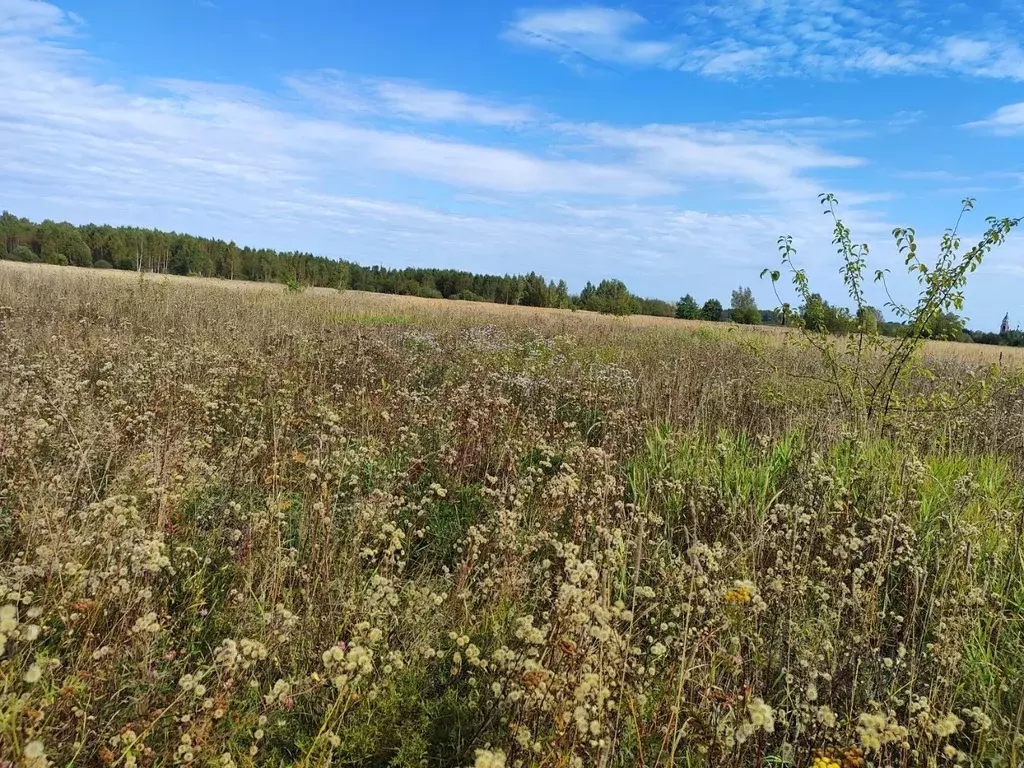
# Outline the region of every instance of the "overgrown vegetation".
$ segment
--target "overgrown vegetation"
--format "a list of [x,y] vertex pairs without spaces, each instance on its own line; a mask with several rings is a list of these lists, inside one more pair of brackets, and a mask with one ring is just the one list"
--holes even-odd
[[486,310],[479,305],[397,304],[389,313],[355,294],[258,288],[5,265],[0,271],[0,634],[0,761],[28,765],[502,765],[875,766],[1015,766],[1024,761],[1024,496],[1024,382],[1015,371],[967,368],[960,360],[925,359],[897,384],[903,408],[890,412],[883,431],[862,431],[837,402],[820,358],[773,336],[709,327],[681,333],[677,324],[638,326],[590,316]]

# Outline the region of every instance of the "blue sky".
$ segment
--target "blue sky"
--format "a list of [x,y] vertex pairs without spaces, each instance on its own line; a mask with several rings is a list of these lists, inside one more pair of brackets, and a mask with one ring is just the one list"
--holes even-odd
[[[986,215],[1024,215],[1024,0],[946,3],[912,0],[716,0],[598,5],[498,2],[266,2],[262,0],[64,0],[0,0],[0,206],[23,216],[152,226],[387,265],[449,266],[484,272],[537,271],[580,288],[585,280],[619,276],[637,293],[671,300],[688,291],[701,300],[749,283],[764,306],[776,303],[757,273],[776,262],[776,236],[794,234],[802,262],[827,298],[842,299],[828,223],[818,211],[817,193],[834,191],[857,238],[870,242],[875,266],[900,268],[889,233],[894,226],[913,225],[928,248],[955,219],[962,196],[979,199],[965,234],[979,233]],[[1005,311],[1024,325],[1024,235],[988,259],[967,293],[971,326],[995,327]]]

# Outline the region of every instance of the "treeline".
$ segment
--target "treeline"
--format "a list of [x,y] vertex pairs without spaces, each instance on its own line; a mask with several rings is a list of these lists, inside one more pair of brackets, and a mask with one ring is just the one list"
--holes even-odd
[[[749,287],[733,291],[729,308],[713,298],[701,303],[688,294],[675,303],[636,296],[620,280],[608,279],[585,285],[578,295],[571,294],[564,280],[555,282],[533,272],[523,275],[485,275],[450,269],[366,267],[348,260],[337,260],[302,252],[242,247],[232,242],[152,229],[89,224],[80,226],[49,220],[38,223],[3,212],[0,216],[0,258],[17,261],[266,282],[278,282],[298,286],[314,286],[403,295],[540,307],[583,309],[618,315],[635,314],[751,324],[799,325],[838,334],[851,332],[863,323],[887,335],[898,336],[906,330],[902,324],[886,322],[879,311],[869,307],[859,318],[845,308],[831,305],[816,293],[805,307],[768,310],[758,308]],[[1024,347],[1024,333],[1017,331],[999,334],[964,330],[964,321],[955,314],[935,316],[926,334],[931,337]]]
[[[856,313],[845,307],[831,304],[818,293],[811,294],[806,304],[795,308],[787,304],[778,311],[758,310],[750,288],[741,288],[732,293],[731,309],[721,313],[724,318],[743,324],[773,323],[799,326],[814,331],[842,335],[855,332],[860,328],[892,337],[900,337],[908,333],[909,327],[902,323],[886,321],[881,311],[868,305]],[[1014,331],[995,334],[965,330],[965,319],[952,312],[936,312],[928,320],[922,332],[923,338],[1015,346],[1024,345],[1024,333]],[[676,317],[707,319],[704,308],[697,309],[695,301],[689,296],[684,296],[677,305]]]
[[89,224],[80,226],[48,220],[38,223],[4,212],[0,216],[0,258],[17,261],[267,282],[275,282],[393,294],[542,307],[579,308],[621,314],[640,313],[672,317],[675,308],[670,302],[633,296],[619,280],[603,280],[596,286],[590,285],[578,296],[571,296],[565,281],[550,281],[532,272],[525,275],[484,275],[451,269],[366,267],[347,260],[337,260],[302,252],[287,252],[238,246],[234,242],[150,229]]
[[1024,331],[1018,330],[1009,330],[997,333],[971,330],[966,332],[974,342],[978,343],[1012,347],[1024,347]]

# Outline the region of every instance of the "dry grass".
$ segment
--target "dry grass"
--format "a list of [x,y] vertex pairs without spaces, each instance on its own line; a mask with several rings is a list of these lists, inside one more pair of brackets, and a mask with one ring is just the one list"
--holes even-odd
[[856,428],[817,379],[821,364],[782,334],[698,324],[312,290],[293,295],[277,287],[2,264],[0,282],[0,761],[29,766],[57,765],[744,766],[1014,766],[1024,761],[1024,494],[1024,388],[1015,374],[964,368],[966,350],[940,344],[926,375],[908,383],[903,408],[877,429]]
[[[494,323],[505,325],[524,324],[554,335],[568,333],[617,333],[634,329],[659,329],[668,332],[691,331],[701,328],[743,334],[754,334],[782,339],[792,335],[789,330],[778,327],[753,327],[637,315],[619,318],[592,312],[513,306],[480,302],[465,302],[349,291],[341,292],[325,288],[310,288],[303,293],[318,312],[327,312],[329,306],[340,316],[367,316],[393,322],[427,322],[436,325]],[[80,292],[83,281],[94,286],[110,280],[135,283],[140,279],[137,273],[117,270],[102,270],[11,262],[0,262],[0,280],[6,274],[23,276],[33,280],[55,278],[64,291]],[[996,364],[1014,367],[1024,365],[1024,350],[944,341],[929,341],[924,344],[925,357],[974,365]],[[205,293],[216,290],[255,292],[277,295],[286,292],[283,285],[168,275],[148,275],[147,279],[172,286],[192,287]]]

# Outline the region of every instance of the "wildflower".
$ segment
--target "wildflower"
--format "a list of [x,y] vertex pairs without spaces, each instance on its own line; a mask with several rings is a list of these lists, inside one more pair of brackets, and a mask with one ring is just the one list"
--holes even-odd
[[156,634],[160,631],[161,627],[155,612],[149,612],[136,621],[131,630],[132,634],[138,634],[145,633]]
[[751,592],[746,588],[741,586],[728,590],[725,594],[723,599],[728,604],[740,606],[751,602]]
[[500,750],[493,751],[485,749],[476,751],[473,768],[505,768],[506,762],[504,753]]
[[982,710],[978,707],[967,709],[962,713],[972,722],[975,729],[979,731],[984,731],[989,729],[992,724],[991,718]]
[[242,664],[243,669],[248,669],[253,666],[256,662],[266,660],[269,654],[268,650],[265,645],[257,641],[245,638],[240,641],[239,645],[243,659]]
[[831,757],[824,756],[820,756],[815,757],[811,765],[811,768],[842,768],[841,762]]
[[828,728],[836,727],[837,717],[833,710],[825,704],[816,710],[816,718],[820,724]]
[[888,743],[906,738],[908,730],[900,725],[888,715],[880,713],[863,713],[859,716],[857,731],[862,745],[865,749],[878,750]]
[[36,759],[44,756],[45,752],[44,745],[39,740],[34,740],[25,745],[23,753],[26,758],[32,759]]
[[949,713],[934,722],[931,727],[933,732],[938,736],[944,738],[950,736],[960,729],[965,723],[953,713]]
[[237,644],[235,640],[228,638],[223,640],[217,649],[214,656],[216,662],[227,668],[231,669],[236,665],[239,653]]
[[23,751],[23,755],[25,759],[24,764],[27,768],[44,768],[49,764],[45,756],[45,749],[43,743],[38,740],[33,740],[26,744]]
[[264,697],[268,705],[272,704],[276,701],[284,702],[291,692],[291,684],[283,679],[278,679],[275,683],[270,693]]
[[42,670],[38,664],[32,664],[23,676],[24,681],[30,684],[34,684],[40,680],[42,676]]
[[15,604],[5,604],[0,609],[0,633],[9,633],[14,631],[18,627],[17,610]]

